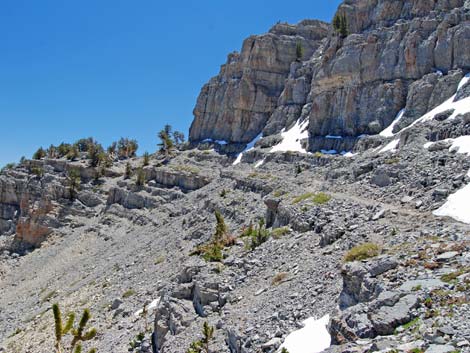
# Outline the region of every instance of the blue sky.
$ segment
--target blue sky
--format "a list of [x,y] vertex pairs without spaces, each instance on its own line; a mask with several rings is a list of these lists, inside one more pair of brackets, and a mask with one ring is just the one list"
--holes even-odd
[[295,23],[305,18],[315,18],[330,21],[340,0],[316,1],[245,0],[233,1],[209,0],[194,1],[124,0],[2,0],[0,6],[0,164],[17,161],[23,155],[30,157],[37,147],[74,141],[81,137],[93,136],[105,145],[122,136],[136,138],[140,144],[139,152],[155,150],[157,131],[167,122],[187,134],[192,118],[192,111],[202,85],[217,73],[229,52],[240,49],[243,39],[252,34],[265,33],[277,20]]

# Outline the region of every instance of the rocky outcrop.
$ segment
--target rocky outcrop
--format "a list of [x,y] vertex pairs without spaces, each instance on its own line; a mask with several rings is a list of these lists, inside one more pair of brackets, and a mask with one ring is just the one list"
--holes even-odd
[[[203,88],[194,112],[195,119],[191,128],[190,140],[196,142],[206,139],[225,140],[230,143],[247,143],[262,131],[264,136],[274,135],[291,126],[297,119],[309,119],[309,150],[352,150],[359,136],[377,134],[392,123],[399,112],[404,109],[402,119],[395,127],[395,132],[403,128],[453,95],[461,78],[470,68],[470,13],[468,4],[463,0],[402,1],[384,0],[346,0],[339,6],[338,13],[346,17],[349,33],[346,38],[341,38],[330,26],[326,37],[326,25],[318,22],[305,21],[296,26],[277,25],[268,35],[248,38],[240,54],[232,54],[219,75]],[[306,49],[302,60],[295,60],[295,44],[300,40]],[[304,28],[311,28],[307,35],[303,32]]]
[[[277,105],[278,100],[285,87],[285,81],[295,60],[307,60],[320,45],[321,40],[325,38],[328,32],[328,24],[318,21],[304,21],[295,26],[284,24],[277,24],[265,35],[248,37],[243,44],[241,52],[229,54],[226,64],[222,66],[219,75],[211,79],[202,89],[194,111],[195,118],[190,130],[190,140],[196,142],[207,139],[222,140],[233,143],[247,143],[251,141],[261,132]],[[303,92],[300,82],[293,95],[297,99],[303,100]],[[298,57],[297,44],[302,46],[302,57]],[[305,86],[304,91],[309,88]]]

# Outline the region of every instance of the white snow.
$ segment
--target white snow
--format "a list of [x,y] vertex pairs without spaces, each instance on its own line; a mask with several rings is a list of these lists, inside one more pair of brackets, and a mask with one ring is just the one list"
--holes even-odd
[[342,156],[347,158],[351,158],[359,154],[357,153],[353,153],[349,151],[349,152],[342,153]]
[[395,139],[389,143],[379,151],[379,153],[390,152],[396,151],[396,149],[399,143],[399,139]]
[[[433,212],[434,215],[439,216],[447,216],[464,223],[470,224],[470,210],[469,206],[470,194],[470,184],[469,184],[448,197],[446,203],[438,209]],[[449,149],[449,151],[454,151],[458,153],[466,154],[470,156],[470,136],[462,136],[455,139],[449,139],[446,141],[452,141],[452,145]],[[470,170],[468,175],[470,178]]]
[[232,165],[238,165],[241,161],[244,153],[249,151],[254,148],[255,144],[262,138],[262,133],[261,133],[256,137],[249,143],[245,149],[245,150],[238,154],[236,159],[233,163]]
[[287,131],[282,130],[281,135],[283,139],[282,142],[275,146],[271,149],[271,153],[280,151],[285,152],[289,151],[296,152],[307,153],[307,151],[302,147],[301,142],[302,139],[308,138],[308,131],[307,129],[309,122],[307,118],[302,124],[299,119],[292,128]]
[[[469,184],[448,197],[448,198],[445,204],[435,211],[433,213],[434,215],[439,216],[445,216],[450,217],[458,221],[465,223],[470,224],[470,213],[469,204],[468,200],[470,199],[470,184]],[[470,176],[470,171],[467,175]]]
[[203,139],[202,143],[209,143],[214,142],[220,145],[227,145],[228,143],[227,141],[223,140],[214,140],[209,138],[204,140]]
[[458,101],[454,102],[455,97],[458,92],[470,79],[470,74],[467,74],[460,82],[456,93],[446,101],[423,116],[411,124],[408,128],[409,128],[419,123],[424,122],[430,120],[437,114],[445,111],[451,109],[455,110],[453,114],[448,119],[454,119],[457,115],[466,113],[470,111],[470,97],[465,98]]
[[259,161],[255,164],[254,168],[257,168],[261,166],[265,161],[265,159]]
[[393,122],[392,122],[390,126],[389,126],[380,133],[379,135],[385,137],[391,137],[395,135],[393,132],[393,130],[396,125],[402,118],[404,114],[405,110],[406,109],[402,109],[397,115]]
[[340,136],[332,135],[328,135],[327,134],[326,139],[341,139],[344,137]]
[[[147,310],[148,312],[156,308],[158,304],[160,299],[155,299],[147,306]],[[134,313],[134,316],[138,317],[143,313],[143,309],[140,309]]]
[[321,153],[329,155],[334,155],[339,153],[335,150],[320,150]]
[[329,315],[327,315],[317,321],[315,318],[309,318],[302,323],[306,326],[289,334],[279,349],[279,353],[284,347],[291,353],[319,353],[331,346],[331,338],[327,329],[327,325],[329,321]]
[[466,135],[467,136],[461,136],[457,138],[452,140],[454,142],[453,143],[449,150],[452,152],[455,152],[470,155],[470,136]]

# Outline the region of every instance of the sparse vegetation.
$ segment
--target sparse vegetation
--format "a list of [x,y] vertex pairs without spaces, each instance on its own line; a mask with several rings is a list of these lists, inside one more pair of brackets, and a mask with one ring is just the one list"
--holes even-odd
[[276,274],[273,278],[271,282],[272,285],[278,285],[285,281],[285,280],[288,276],[288,273],[286,272],[281,272],[277,274]]
[[69,195],[71,200],[75,199],[80,188],[81,182],[81,178],[79,170],[76,168],[71,168],[67,173],[67,183],[69,190]]
[[211,352],[210,348],[210,344],[211,342],[214,338],[214,327],[211,327],[206,321],[203,325],[203,332],[202,330],[203,335],[202,339],[199,340],[192,343],[186,353],[209,353]]
[[[69,351],[71,353],[82,353],[82,343],[93,339],[97,335],[97,330],[93,327],[85,331],[87,325],[91,317],[89,309],[85,309],[78,324],[78,326],[74,327],[75,319],[75,314],[69,312],[65,326],[62,323],[62,317],[59,306],[58,304],[53,304],[52,308],[55,324],[55,347],[56,353],[63,353],[63,337],[70,333],[71,339]],[[96,353],[96,348],[91,348],[87,353]]]
[[116,147],[115,147],[117,152],[118,158],[122,159],[126,159],[135,157],[138,149],[138,144],[137,140],[133,139],[126,138],[122,138],[116,143]]
[[136,181],[136,185],[140,187],[144,186],[145,184],[145,173],[143,169],[144,168],[138,168],[136,175],[137,176]]
[[260,219],[256,228],[251,222],[249,227],[245,229],[242,233],[241,237],[246,239],[245,244],[248,249],[253,250],[257,247],[262,244],[268,240],[271,234],[266,228],[264,219]]
[[40,160],[46,157],[47,154],[45,150],[41,147],[33,154],[32,159],[36,160]]
[[330,201],[331,200],[331,196],[325,193],[321,192],[316,194],[313,196],[313,201],[314,203],[319,205],[324,204]]
[[150,154],[147,152],[146,151],[143,155],[143,165],[144,167],[149,165],[150,161]]
[[226,225],[223,217],[219,211],[215,211],[216,222],[216,229],[214,234],[211,240],[208,244],[204,244],[197,247],[190,255],[199,255],[203,257],[206,261],[213,262],[218,262],[222,261],[223,257],[222,251],[226,247],[230,246],[234,244],[235,240],[234,238],[228,235],[228,229]]
[[344,261],[347,262],[359,261],[378,256],[380,252],[380,248],[377,244],[371,243],[365,243],[354,247],[347,252],[344,258]]
[[311,199],[315,204],[320,205],[324,204],[330,201],[331,200],[331,196],[323,192],[317,193],[308,192],[308,193],[303,194],[298,196],[294,198],[292,203],[295,204]]
[[8,170],[10,170],[14,168],[15,168],[16,164],[14,163],[9,163],[7,164],[2,168],[0,172],[2,172],[2,173]]
[[132,168],[130,162],[127,162],[125,168],[125,176],[124,174],[125,179],[129,179],[132,175]]
[[290,231],[289,227],[279,227],[281,228],[276,228],[271,231],[271,233],[272,237],[276,239],[281,238],[281,237],[290,233]]
[[304,51],[303,47],[301,42],[300,41],[296,43],[296,57],[297,61],[301,61],[303,57]]
[[333,26],[337,34],[342,38],[348,37],[349,33],[348,24],[346,15],[344,13],[342,14],[337,13],[334,18],[333,21]]
[[128,298],[136,294],[135,290],[131,289],[129,289],[125,291],[122,296],[124,298]]

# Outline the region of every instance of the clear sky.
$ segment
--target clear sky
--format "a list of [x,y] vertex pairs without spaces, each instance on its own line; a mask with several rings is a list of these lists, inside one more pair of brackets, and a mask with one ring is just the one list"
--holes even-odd
[[0,133],[0,166],[8,162],[14,162],[24,155],[28,157],[40,146],[74,141],[81,137],[93,136],[105,146],[122,136],[136,138],[141,146],[138,152],[155,151],[156,133],[166,122],[187,134],[192,118],[192,111],[202,85],[217,73],[229,52],[240,49],[243,39],[252,34],[266,33],[277,20],[296,23],[305,18],[314,18],[330,21],[341,0],[296,0],[288,2],[284,0],[240,0],[236,1],[214,0],[184,1],[141,0],[2,0],[0,4]]

